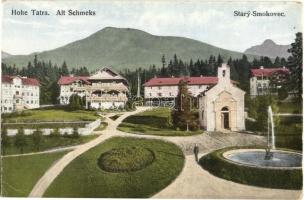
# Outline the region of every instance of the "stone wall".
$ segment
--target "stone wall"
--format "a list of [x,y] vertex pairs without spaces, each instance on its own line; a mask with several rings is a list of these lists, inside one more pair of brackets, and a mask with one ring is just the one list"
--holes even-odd
[[[102,120],[98,119],[97,120],[88,124],[86,124],[84,128],[78,128],[78,131],[79,135],[88,135],[92,134],[93,130],[100,126]],[[68,134],[69,135],[73,134],[73,128],[69,127],[64,127],[66,128],[59,128],[59,131],[60,135]],[[43,129],[39,129],[42,131],[42,135],[49,135],[55,130],[51,128],[45,128]],[[9,129],[7,130],[8,136],[14,136],[18,133],[18,129]],[[24,133],[25,135],[29,135],[34,134],[32,133],[38,129],[24,129]]]

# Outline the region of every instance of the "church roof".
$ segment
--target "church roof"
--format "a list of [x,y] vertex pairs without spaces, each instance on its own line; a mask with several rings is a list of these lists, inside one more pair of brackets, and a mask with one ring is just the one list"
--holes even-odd
[[206,77],[203,76],[199,77],[180,77],[162,78],[153,78],[148,81],[143,85],[146,86],[156,86],[173,85],[177,85],[179,84],[181,80],[187,81],[187,84],[190,85],[212,85],[217,83],[218,79],[217,77]]
[[3,75],[2,78],[2,83],[12,83],[14,78],[18,78],[17,77],[21,79],[22,80],[22,84],[27,85],[32,85],[39,86],[39,81],[37,79],[24,77],[16,76]]
[[61,85],[67,85],[72,83],[76,81],[77,80],[81,80],[89,84],[91,83],[88,80],[89,77],[85,76],[61,76],[59,80],[58,79],[58,84]]
[[270,76],[274,73],[276,72],[289,73],[289,70],[287,68],[283,67],[279,68],[265,68],[251,69],[251,75],[257,77],[261,77],[261,76],[265,77],[269,77]]

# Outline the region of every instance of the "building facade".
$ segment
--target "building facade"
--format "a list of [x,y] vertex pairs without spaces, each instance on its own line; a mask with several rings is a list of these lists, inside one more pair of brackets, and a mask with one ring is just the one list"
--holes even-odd
[[1,109],[2,113],[6,113],[10,112],[19,111],[26,109],[28,109],[39,108],[40,104],[39,100],[40,94],[40,92],[39,81],[35,79],[25,77],[17,76],[9,76],[6,75],[2,76],[1,99]]
[[87,77],[81,76],[62,76],[58,82],[60,86],[60,94],[59,98],[60,100],[60,104],[64,105],[69,104],[69,100],[71,95],[76,94],[81,97],[85,97],[86,103],[86,108],[103,109],[109,109],[113,108],[124,107],[128,99],[129,88],[128,87],[128,83],[126,79],[117,73],[110,69],[105,67],[97,71],[92,75]]
[[245,123],[244,102],[244,98],[245,92],[232,83],[230,79],[230,68],[227,64],[222,64],[222,66],[218,68],[218,80],[217,84],[210,88],[202,92],[199,96],[199,120],[201,127],[208,131],[226,131],[224,130],[238,131],[245,130]]
[[180,81],[183,80],[187,82],[188,91],[190,92],[193,97],[198,97],[199,94],[204,91],[209,87],[216,84],[218,80],[217,77],[207,77],[202,76],[198,77],[182,77],[160,78],[153,78],[144,84],[144,96],[146,105],[150,105],[154,103],[159,104],[164,106],[173,104],[178,94],[179,86]]
[[[276,78],[284,80],[284,75],[289,75],[289,71],[288,69],[284,67],[278,68],[265,68],[262,66],[259,68],[255,69],[251,69],[250,82],[250,94],[252,97],[256,96],[270,94],[268,93],[272,92],[276,90],[270,90],[273,89],[270,85],[270,79],[276,76]],[[280,81],[279,79],[277,82]],[[276,86],[279,87],[281,86]]]

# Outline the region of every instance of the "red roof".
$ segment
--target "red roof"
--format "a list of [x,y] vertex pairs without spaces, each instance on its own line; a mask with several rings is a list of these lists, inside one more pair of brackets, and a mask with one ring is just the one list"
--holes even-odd
[[201,76],[203,77],[181,77],[163,78],[153,78],[148,81],[143,85],[146,86],[153,86],[172,85],[178,85],[181,80],[185,80],[190,85],[206,85],[215,84],[218,82],[218,78],[216,77],[207,77]]
[[39,81],[36,79],[32,78],[28,78],[24,77],[16,76],[3,75],[2,78],[2,82],[5,83],[12,83],[13,79],[18,77],[19,78],[22,80],[22,84],[27,85],[32,85],[39,86]]
[[268,77],[272,75],[272,74],[276,72],[289,73],[289,70],[287,68],[283,67],[279,68],[265,68],[251,69],[251,72],[252,76],[261,77],[261,76]]
[[67,85],[72,83],[77,80],[81,80],[89,84],[91,83],[88,81],[89,77],[87,76],[60,76],[62,77],[58,80],[58,84],[61,85]]

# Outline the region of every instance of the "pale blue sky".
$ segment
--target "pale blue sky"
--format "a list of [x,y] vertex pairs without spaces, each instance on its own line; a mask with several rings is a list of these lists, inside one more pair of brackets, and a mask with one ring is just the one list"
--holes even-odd
[[[156,35],[179,36],[191,38],[211,44],[223,48],[242,52],[249,47],[255,45],[262,43],[265,39],[272,38],[277,44],[288,44],[294,41],[295,33],[302,30],[301,23],[301,4],[290,2],[279,2],[257,3],[252,2],[242,3],[233,2],[227,3],[222,2],[212,3],[188,0],[171,2],[167,1],[159,1],[155,2],[151,1],[128,1],[124,2],[116,1],[51,1],[45,2],[34,1],[20,2],[16,1],[3,3],[2,38],[2,50],[12,54],[26,54],[38,51],[50,50],[71,42],[84,38],[103,28],[108,26],[130,28],[136,28]],[[234,11],[253,11],[255,10],[261,12],[265,11],[274,12],[284,12],[286,17],[233,17]],[[11,9],[35,9],[48,10],[51,16],[11,16]],[[90,9],[96,11],[96,16],[55,16],[58,9],[86,10]]]

